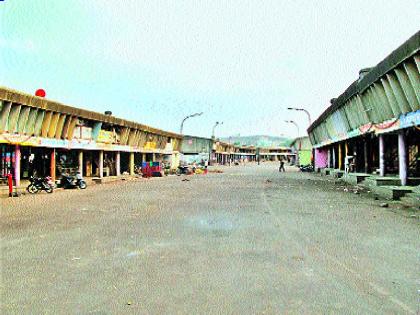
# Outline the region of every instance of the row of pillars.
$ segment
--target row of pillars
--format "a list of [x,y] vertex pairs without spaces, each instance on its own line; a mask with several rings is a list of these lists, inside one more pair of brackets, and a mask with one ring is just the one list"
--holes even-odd
[[[20,146],[16,144],[15,149],[15,156],[14,171],[15,185],[20,187],[20,183],[21,175],[20,177],[21,161],[21,155]],[[55,182],[56,176],[56,150],[52,149],[50,161],[50,175]],[[104,169],[104,151],[99,151],[99,177],[103,179]],[[116,175],[119,176],[121,175],[121,153],[117,150],[115,159],[116,167]],[[129,171],[130,175],[134,175],[135,169],[135,161],[134,152],[130,152],[129,161]],[[78,160],[79,172],[83,175],[83,152],[81,149],[78,154]],[[146,153],[142,153],[142,161],[146,161]],[[153,152],[153,156],[152,160],[155,161],[156,156]]]
[[[406,137],[403,130],[398,133],[398,148],[399,170],[399,175],[402,185],[407,185],[408,172],[407,153]],[[385,176],[385,144],[384,135],[380,134],[378,138],[379,142],[379,166],[380,176]],[[336,155],[335,152],[336,149],[334,145],[332,148],[332,154],[328,153],[328,166],[331,167],[331,166],[335,167],[337,164],[335,158]],[[343,154],[341,145],[338,145],[338,168],[341,169],[343,168],[342,161]],[[368,156],[367,143],[365,141],[364,151],[364,155],[365,167],[367,170]],[[348,143],[344,144],[345,151],[344,156],[348,156]]]
[[[16,186],[20,186],[20,182],[21,176],[20,172],[21,166],[21,154],[20,145],[15,145],[14,172],[13,176],[15,180],[15,184]],[[56,173],[55,152],[55,149],[51,152],[50,167],[51,172],[51,176],[55,181]]]
[[[104,169],[104,151],[99,151],[99,177],[103,179]],[[118,150],[116,153],[115,163],[116,169],[116,176],[120,176],[121,174],[121,154]],[[129,159],[129,173],[130,175],[134,175],[135,169],[135,161],[134,152],[130,152]],[[79,151],[79,159],[78,157],[79,165],[79,171],[83,176],[83,151]],[[142,161],[146,161],[146,153],[142,153]],[[156,157],[154,152],[153,154],[152,161],[155,161]]]

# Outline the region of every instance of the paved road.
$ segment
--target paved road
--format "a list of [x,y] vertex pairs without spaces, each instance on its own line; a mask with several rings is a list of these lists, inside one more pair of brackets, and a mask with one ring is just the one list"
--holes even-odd
[[419,221],[394,208],[383,209],[371,198],[343,191],[338,185],[317,176],[293,172],[278,174],[275,165],[224,167],[225,174],[189,177],[190,181],[181,181],[180,177],[134,181],[91,187],[85,191],[78,190],[1,200],[1,314],[12,314],[221,314],[414,314],[418,309],[420,228]]

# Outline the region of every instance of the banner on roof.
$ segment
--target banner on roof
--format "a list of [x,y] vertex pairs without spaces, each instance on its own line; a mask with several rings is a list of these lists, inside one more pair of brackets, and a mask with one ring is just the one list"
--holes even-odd
[[405,128],[415,126],[420,125],[420,110],[417,111],[413,112],[411,112],[406,114],[402,114],[400,117],[400,124],[401,128]]
[[381,123],[375,124],[373,127],[375,134],[379,134],[386,133],[396,130],[400,129],[400,120],[398,119],[391,119],[393,120],[388,120]]
[[372,123],[368,123],[368,124],[363,125],[359,127],[360,134],[364,134],[370,131],[372,127]]

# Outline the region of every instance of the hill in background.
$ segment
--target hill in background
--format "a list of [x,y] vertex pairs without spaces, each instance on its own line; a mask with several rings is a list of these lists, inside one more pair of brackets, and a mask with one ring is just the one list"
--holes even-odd
[[284,137],[280,137],[263,135],[256,135],[252,136],[234,136],[221,138],[220,140],[226,142],[238,145],[251,145],[261,147],[272,147],[285,146],[289,146],[289,145],[293,139]]

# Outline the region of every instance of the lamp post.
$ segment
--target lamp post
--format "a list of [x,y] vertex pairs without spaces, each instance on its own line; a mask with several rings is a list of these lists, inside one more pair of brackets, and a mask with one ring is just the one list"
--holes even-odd
[[215,129],[218,125],[222,125],[224,123],[222,122],[216,121],[216,122],[212,129],[212,138],[215,138]]
[[297,129],[298,134],[298,138],[300,134],[299,127],[299,126],[295,121],[291,120],[285,120],[286,123],[290,123],[295,125]]
[[211,165],[212,158],[213,144],[214,146],[215,136],[215,129],[218,125],[222,125],[224,123],[222,122],[217,121],[213,127],[212,129],[212,133],[210,145],[209,150],[209,160],[208,164]]
[[311,118],[310,114],[306,109],[293,107],[289,107],[286,109],[290,110],[301,111],[305,112],[308,118],[309,125],[311,125]]
[[[299,131],[299,127],[297,123],[295,121],[291,120],[287,120],[284,122],[294,124],[296,126],[298,134],[297,138],[299,138],[300,133]],[[299,153],[297,149],[295,160],[295,164],[299,164]]]
[[198,113],[195,113],[187,116],[182,120],[180,128],[180,133],[182,136],[183,132],[183,126],[185,121],[190,118],[200,116],[204,113],[202,112]]

